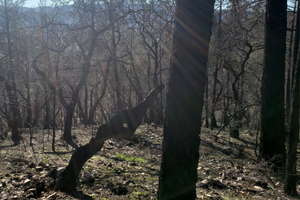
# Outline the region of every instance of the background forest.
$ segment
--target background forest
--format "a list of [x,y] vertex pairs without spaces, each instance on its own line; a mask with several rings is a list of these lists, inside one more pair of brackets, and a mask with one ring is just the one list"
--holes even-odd
[[[0,139],[8,143],[1,143],[0,150],[20,145],[30,145],[33,152],[48,145],[53,154],[67,150],[68,156],[61,165],[66,165],[71,155],[68,144],[75,150],[80,149],[91,137],[84,134],[92,131],[92,137],[100,125],[111,124],[117,114],[121,116],[122,110],[132,110],[155,90],[159,93],[143,117],[143,129],[136,131],[146,137],[150,130],[155,134],[160,134],[156,142],[160,142],[160,152],[154,154],[161,154],[162,133],[169,94],[169,88],[175,63],[178,59],[174,48],[176,28],[176,1],[164,0],[75,0],[71,2],[63,0],[41,0],[38,8],[24,8],[25,0],[0,0]],[[252,157],[264,158],[272,163],[268,168],[287,166],[288,173],[295,177],[296,165],[291,166],[293,158],[289,157],[293,143],[287,144],[288,155],[283,144],[283,161],[275,161],[269,158],[281,154],[278,142],[278,151],[269,153],[263,149],[268,147],[264,141],[265,129],[264,122],[265,100],[267,96],[262,97],[262,85],[268,87],[265,69],[266,29],[266,14],[270,0],[217,0],[214,5],[214,9],[205,76],[205,85],[203,107],[201,121],[205,136],[217,142],[217,137],[229,137],[228,143],[232,148],[232,142],[243,139],[244,135],[256,137],[252,142]],[[282,122],[284,129],[278,138],[285,142],[285,133],[289,133],[293,126],[292,105],[296,89],[298,73],[297,66],[299,42],[299,18],[297,14],[300,7],[297,0],[289,0],[284,13],[287,17],[284,53],[285,57],[284,80],[283,118]],[[286,194],[295,195],[295,186],[288,186],[288,180],[284,190]],[[44,194],[36,188],[35,193],[25,197],[38,198]],[[160,159],[156,155],[153,161],[156,165],[160,165]],[[113,185],[112,188],[118,188],[117,195],[123,195],[119,186]],[[107,146],[116,146],[117,141],[109,141]],[[260,130],[261,134],[261,147],[257,147]],[[45,165],[45,159],[34,158],[36,164],[43,160]],[[185,114],[179,121],[186,125]],[[276,97],[276,86],[282,82],[275,81],[274,85]],[[51,167],[41,164],[42,170]],[[143,199],[151,199],[154,195],[148,195]],[[129,160],[118,154],[120,160]],[[205,186],[217,184],[208,181]],[[103,147],[98,148],[87,160]],[[165,132],[165,144],[169,141]],[[233,167],[239,166],[230,161]],[[286,157],[290,160],[284,165]],[[271,179],[272,190],[275,185]],[[141,138],[132,138],[140,142]],[[182,82],[183,87],[190,88]],[[130,130],[132,124],[127,123]],[[274,130],[277,124],[274,120]],[[155,138],[150,141],[155,144]],[[85,164],[85,159],[79,169]],[[158,190],[152,189],[152,194]],[[182,91],[181,85],[177,90]],[[148,144],[143,140],[142,145]],[[199,145],[195,151],[199,152]],[[107,183],[102,184],[109,188]],[[163,90],[162,83],[166,86]],[[279,136],[274,133],[273,137]]]

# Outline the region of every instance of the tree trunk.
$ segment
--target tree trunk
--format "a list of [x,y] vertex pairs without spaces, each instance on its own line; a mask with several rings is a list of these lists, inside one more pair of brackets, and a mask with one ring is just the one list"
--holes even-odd
[[[287,59],[288,64],[287,67],[288,67],[287,71],[286,88],[286,100],[285,98],[286,104],[286,113],[285,111],[286,123],[289,124],[290,124],[289,120],[291,112],[291,93],[293,82],[291,85],[291,81],[295,80],[293,79],[297,60],[294,58],[297,58],[299,45],[299,27],[297,25],[296,28],[295,36],[295,40],[294,37],[294,31],[291,31],[291,34],[289,44],[288,61]],[[297,13],[298,13],[299,13],[299,9],[297,7],[296,9],[297,1],[295,1],[293,15],[295,15],[297,8]],[[296,20],[292,20],[292,25],[291,29],[294,30],[294,25],[295,27],[294,21]],[[299,16],[297,14],[296,23],[297,24],[299,20]]]
[[[123,108],[123,106],[121,98],[121,84],[118,72],[117,53],[117,46],[115,34],[115,26],[113,23],[111,27],[112,41],[112,54],[113,64],[115,83],[116,101],[116,107],[117,111],[122,110]],[[114,14],[112,9],[111,6],[107,6],[109,7],[109,20],[111,24],[114,20]]]
[[74,111],[76,104],[77,103],[70,103],[66,109],[66,117],[64,127],[64,135],[63,133],[64,140],[74,148],[77,149],[78,147],[72,140],[71,132],[72,126],[72,120]]
[[285,182],[284,189],[285,194],[293,196],[298,196],[298,195],[296,187],[299,177],[297,174],[296,168],[297,164],[297,147],[299,131],[299,73],[300,67],[299,58],[298,60],[298,64],[295,76],[294,92],[291,111],[292,111],[290,119],[290,129],[288,134],[287,145],[287,152],[286,173],[286,178]]
[[[93,106],[92,105],[91,103],[91,108],[89,113],[89,117],[87,123],[89,125],[96,125],[96,123],[94,121],[95,112],[97,108],[104,96],[106,92],[107,87],[107,83],[109,72],[109,68],[111,61],[111,59],[110,58],[107,62],[107,66],[105,74],[103,74],[104,78],[104,82],[103,85],[104,83],[102,90],[102,92],[99,98],[96,99]],[[95,97],[97,93],[95,91]],[[105,118],[107,117],[105,116],[104,116]]]
[[[9,108],[9,104],[5,102],[8,102],[5,95],[4,91],[3,90],[2,95],[4,99],[4,102],[5,116],[8,128],[11,129],[12,127],[12,121]],[[7,138],[7,135],[6,136]]]
[[85,109],[83,122],[84,124],[85,129],[87,126],[88,110],[88,92],[87,83],[85,83],[84,88],[85,95],[84,102],[84,109]]
[[44,87],[45,89],[45,97],[44,95],[45,101],[45,117],[43,127],[45,129],[50,129],[50,109],[49,96],[48,91],[46,83]]
[[53,124],[52,129],[53,133],[52,144],[52,151],[55,152],[55,145],[56,131],[55,133],[56,129],[55,131],[56,126],[56,122],[55,118],[56,120],[56,115],[55,111],[56,107],[56,93],[54,93],[53,102],[53,114],[52,112],[53,116]]
[[[216,94],[216,93],[218,78],[218,72],[221,67],[217,67],[222,64],[221,63],[219,60],[219,56],[221,55],[218,55],[217,60],[215,71],[214,70],[213,76],[214,80],[213,85],[212,105],[211,112],[211,116],[210,129],[213,130],[213,128],[218,128],[218,127],[215,116],[215,110],[219,95],[221,94],[219,93],[217,97]],[[219,50],[221,47],[221,43],[220,45],[221,40],[221,36],[222,28],[221,24],[222,20],[222,5],[223,1],[221,0],[220,1],[219,13],[218,26],[218,32],[217,43]],[[222,92],[222,88],[221,90],[220,92]]]
[[27,110],[26,122],[24,126],[26,128],[31,128],[32,126],[32,113],[31,102],[30,89],[29,82],[28,71],[26,68],[26,72],[25,74],[26,78],[25,83],[27,99],[26,103],[27,105],[27,107],[26,112]]
[[209,121],[208,117],[209,119],[208,99],[208,67],[206,70],[206,80],[205,95],[205,127],[208,128],[209,128]]
[[214,9],[214,0],[177,0],[176,17],[174,37],[173,43],[174,47],[174,55],[175,61],[172,67],[167,98],[166,116],[164,128],[163,153],[159,182],[158,197],[159,200],[174,199],[194,200],[196,197],[197,168],[199,159],[199,153],[201,121],[202,110],[204,99],[204,89],[205,85],[209,43],[211,35],[212,20]]
[[[83,146],[78,148],[72,156],[70,161],[68,165],[60,176],[55,187],[55,190],[60,190],[68,192],[76,191],[76,184],[78,177],[80,171],[87,160],[89,159],[103,147],[104,141],[110,138],[129,139],[134,133],[137,128],[141,123],[146,111],[150,107],[154,100],[164,87],[164,85],[159,85],[149,93],[145,100],[141,102],[135,107],[131,109],[119,111],[117,115],[113,116],[109,123],[101,125],[98,129],[96,134],[96,138],[92,138],[89,143]],[[128,128],[123,126],[123,122],[127,123]]]
[[38,122],[41,112],[39,99],[38,101],[39,94],[39,90],[40,91],[38,87],[36,87],[35,92],[36,90],[34,97],[35,95],[34,102],[34,109],[33,107],[34,113],[33,121],[32,123],[32,127],[34,127],[38,125]]
[[16,145],[20,144],[21,137],[19,129],[20,127],[20,113],[19,104],[17,98],[14,93],[12,88],[7,82],[5,86],[8,94],[8,96],[10,108],[12,112],[13,116],[12,125],[12,140],[14,143],[14,145]]
[[[300,64],[300,58],[298,54],[294,54],[298,56],[296,66],[297,64],[297,68],[294,74],[290,74],[295,77],[295,81],[293,91],[293,100],[291,106],[292,104],[290,111],[291,111],[290,120],[290,126],[288,134],[287,143],[287,155],[286,170],[286,174],[284,188],[284,193],[291,196],[297,197],[298,195],[296,187],[299,179],[296,168],[297,164],[297,146],[299,134],[299,110],[300,106],[299,105],[300,101],[299,96],[299,91],[300,87],[299,86]],[[298,14],[297,18],[296,29],[299,35],[300,16]],[[298,2],[298,12],[296,13],[299,13],[300,9],[300,6]]]
[[[286,157],[285,146],[285,121],[284,98],[285,65],[286,41],[286,37],[287,15],[286,11],[287,7],[287,1],[285,0],[277,1],[279,0],[267,0],[266,7],[265,43],[264,56],[264,63],[261,95],[262,93],[261,122],[260,155],[260,157],[271,161],[276,167],[278,169],[284,166]],[[275,156],[282,158],[271,159]]]
[[217,128],[218,127],[216,121],[215,117],[215,113],[213,112],[215,112],[216,102],[217,104],[216,100],[217,96],[216,98],[216,88],[217,84],[218,70],[218,66],[217,64],[214,72],[213,75],[214,80],[213,84],[213,88],[212,101],[211,114],[210,112],[211,116],[210,129],[213,130],[213,128]]

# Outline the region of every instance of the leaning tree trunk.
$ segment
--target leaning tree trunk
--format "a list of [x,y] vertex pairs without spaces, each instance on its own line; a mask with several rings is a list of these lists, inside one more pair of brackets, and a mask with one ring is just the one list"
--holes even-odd
[[[265,43],[264,56],[264,63],[261,96],[262,101],[261,112],[261,127],[260,150],[260,158],[269,160],[275,165],[277,169],[282,168],[285,164],[286,155],[285,142],[285,120],[284,97],[285,67],[286,39],[287,13],[286,15],[287,4],[287,0],[267,0],[266,7]],[[271,159],[275,157],[282,157],[279,159]]]
[[197,172],[199,157],[199,153],[201,121],[202,110],[204,98],[204,89],[205,85],[209,43],[211,35],[212,20],[214,9],[214,0],[177,0],[175,30],[173,44],[175,49],[174,54],[175,60],[172,67],[167,98],[166,116],[164,128],[163,151],[162,161],[159,180],[158,200],[175,199],[194,200],[196,197],[196,183],[198,179]]
[[[149,93],[147,97],[135,107],[131,109],[119,111],[117,115],[113,116],[109,123],[101,125],[96,133],[96,137],[91,139],[89,143],[83,146],[78,148],[71,158],[69,164],[61,174],[59,178],[55,187],[55,190],[60,190],[68,192],[76,191],[76,184],[78,177],[79,173],[86,161],[99,151],[101,150],[105,141],[110,138],[126,139],[130,138],[141,123],[144,116],[148,108],[150,107],[157,96],[163,89],[165,85],[159,85]],[[123,122],[127,123],[127,127],[123,127]]]

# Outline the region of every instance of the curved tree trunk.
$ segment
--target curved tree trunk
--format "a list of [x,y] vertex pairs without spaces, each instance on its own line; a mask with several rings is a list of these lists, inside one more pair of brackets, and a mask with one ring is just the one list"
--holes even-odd
[[[142,122],[142,120],[147,110],[152,104],[154,100],[164,87],[164,85],[159,85],[149,93],[147,97],[135,107],[131,109],[119,111],[117,115],[113,116],[109,123],[101,125],[98,129],[96,134],[96,138],[92,138],[89,143],[83,146],[78,148],[72,156],[68,166],[66,167],[64,171],[60,176],[55,187],[55,190],[60,190],[68,192],[76,191],[76,184],[78,177],[79,173],[86,161],[99,151],[101,150],[105,141],[110,138],[129,139],[133,135],[135,131]],[[127,123],[128,128],[123,126],[123,122]]]

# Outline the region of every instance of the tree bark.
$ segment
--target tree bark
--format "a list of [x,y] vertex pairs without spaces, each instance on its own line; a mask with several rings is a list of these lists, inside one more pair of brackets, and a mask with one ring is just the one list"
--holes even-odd
[[166,118],[164,127],[163,154],[159,181],[158,200],[174,199],[191,200],[196,198],[196,183],[198,179],[197,173],[197,169],[199,158],[199,153],[201,121],[202,109],[204,101],[204,90],[206,79],[206,73],[209,43],[211,35],[212,20],[214,9],[214,0],[177,0],[176,15],[174,38],[173,42],[174,48],[174,56],[175,60],[172,67],[169,83],[169,90],[167,96]]
[[104,77],[104,81],[101,95],[100,96],[100,97],[95,100],[94,104],[91,108],[89,113],[89,117],[87,123],[89,125],[96,125],[96,123],[94,121],[94,114],[97,108],[104,96],[106,92],[107,87],[107,83],[109,72],[109,68],[111,61],[111,57],[107,62],[107,66],[106,70],[103,75]]
[[205,127],[208,128],[209,128],[210,124],[209,125],[209,121],[208,117],[209,119],[208,99],[208,67],[206,70],[206,79],[205,94]]
[[[293,49],[294,51],[294,53],[297,53],[298,50],[295,51],[293,48],[294,36],[294,31],[292,31],[291,32],[289,43],[287,66],[288,67],[287,69],[286,88],[286,99],[285,97],[286,110],[285,115],[286,119],[286,123],[289,124],[290,111],[291,105],[290,107],[291,101],[290,103],[291,89],[291,78],[293,70],[292,71],[293,65],[294,67],[296,63],[294,63],[293,54]],[[295,43],[294,47],[297,48],[299,45],[299,27],[298,30],[296,29]],[[297,1],[295,1],[293,13],[294,16],[296,12],[296,8],[297,9],[299,13],[299,11],[296,7],[297,3]],[[293,22],[296,20],[292,20],[292,24],[291,29],[293,30],[294,28],[295,23]],[[297,21],[299,17],[297,13]],[[297,41],[298,39],[298,43],[296,46]]]
[[219,68],[217,63],[214,73],[213,74],[214,81],[213,84],[212,104],[210,116],[211,120],[210,125],[210,129],[213,130],[213,128],[217,128],[218,127],[216,122],[215,115],[215,109],[217,101],[216,100],[217,96],[216,98],[216,90],[217,82],[218,72]]
[[[165,85],[159,85],[149,93],[147,97],[135,107],[131,109],[119,111],[117,115],[113,116],[109,123],[101,125],[97,130],[96,137],[91,139],[89,143],[83,146],[78,148],[72,156],[70,161],[68,165],[60,176],[55,187],[55,190],[60,190],[68,192],[76,191],[76,184],[78,177],[79,173],[86,161],[92,157],[96,153],[101,150],[105,141],[110,138],[129,139],[133,135],[135,131],[142,122],[142,120],[147,110],[151,105],[157,96],[163,89]],[[124,127],[123,122],[127,123],[127,127]]]
[[[298,54],[294,54],[295,56],[298,55],[296,66],[297,66],[295,73],[296,74],[290,74],[295,77],[295,81],[293,90],[293,97],[290,110],[291,114],[289,118],[290,120],[290,124],[287,141],[287,155],[286,170],[286,174],[284,188],[284,193],[291,196],[297,197],[298,195],[296,187],[297,186],[297,182],[299,179],[299,175],[298,177],[296,168],[297,164],[297,146],[299,134],[299,111],[300,105],[299,93],[300,86],[299,88],[300,62],[300,58]],[[300,16],[298,15],[297,14],[297,18],[296,29],[299,35]],[[298,4],[298,14],[300,6],[298,2]],[[299,36],[295,36],[298,37],[298,43],[299,41]],[[299,47],[299,43],[297,46]],[[288,107],[290,104],[289,102]]]
[[297,160],[297,147],[299,131],[299,77],[299,73],[300,67],[299,58],[298,60],[298,64],[295,76],[294,92],[293,96],[292,107],[291,111],[292,111],[290,118],[290,129],[288,133],[287,146],[287,152],[286,173],[286,177],[285,181],[284,190],[285,194],[292,196],[298,196],[296,186],[299,179],[299,177],[296,172]]
[[[259,157],[271,161],[278,169],[284,166],[286,157],[285,146],[285,120],[284,97],[285,66],[286,40],[287,12],[286,14],[287,4],[286,0],[277,1],[279,0],[267,0],[266,7],[265,43],[264,56],[264,63],[261,95],[262,93],[261,122],[260,153]],[[282,158],[273,159],[276,155]]]
[[[221,63],[219,59],[220,55],[218,53],[217,57],[217,61],[215,70],[213,74],[214,81],[213,84],[212,104],[211,111],[211,116],[210,129],[213,130],[213,128],[218,128],[218,127],[215,116],[215,110],[219,95],[217,97],[216,94],[216,88],[218,80],[218,72],[221,67],[217,67],[222,64]],[[222,19],[222,5],[223,1],[221,0],[220,1],[219,13],[218,24],[217,46],[219,50],[221,47],[221,41],[222,25],[221,27]],[[219,92],[222,92],[222,88],[221,91]]]
[[20,113],[19,104],[17,98],[14,93],[11,85],[7,83],[6,85],[5,83],[5,87],[8,94],[9,103],[10,107],[11,110],[13,115],[12,126],[12,140],[14,143],[14,145],[16,145],[20,144],[21,137],[19,129],[20,127]]

